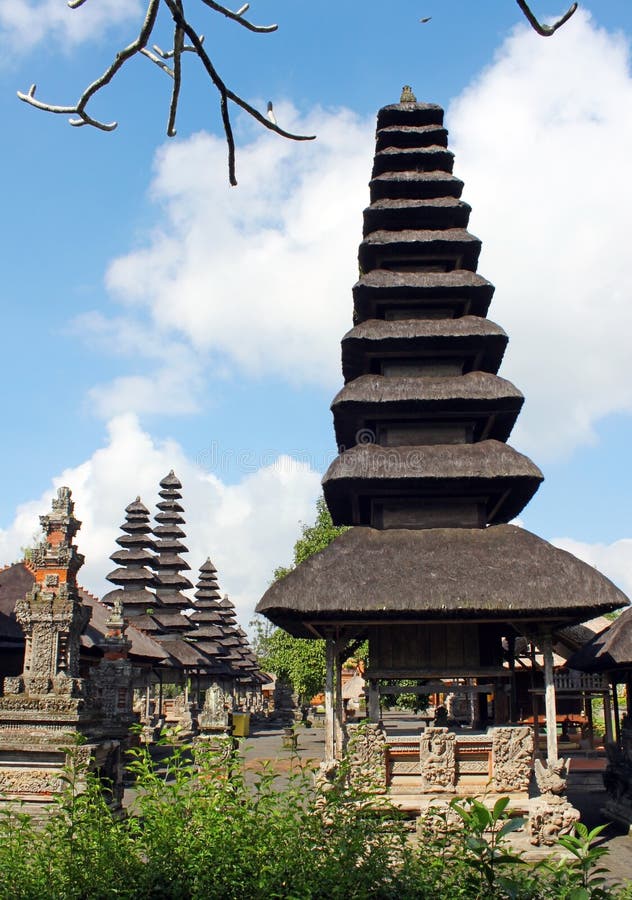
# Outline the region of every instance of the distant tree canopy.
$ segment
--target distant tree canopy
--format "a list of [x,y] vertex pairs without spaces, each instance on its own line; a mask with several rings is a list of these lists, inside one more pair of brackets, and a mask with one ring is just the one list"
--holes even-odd
[[[323,689],[325,678],[325,641],[294,638],[282,629],[272,626],[259,616],[252,624],[255,630],[253,645],[262,669],[272,672],[280,679],[289,681],[302,702],[306,702]],[[303,561],[326,547],[348,528],[335,526],[322,496],[316,503],[316,519],[313,525],[302,525],[302,535],[294,544],[293,564],[288,567],[278,567],[274,572],[274,582],[284,577]]]
[[[256,109],[238,94],[229,88],[215,67],[198,26],[191,23],[188,13],[206,7],[252,32],[269,33],[278,29],[278,25],[257,25],[244,18],[250,7],[247,2],[234,12],[212,0],[148,0],[143,21],[136,37],[131,43],[116,52],[113,60],[103,73],[85,88],[75,105],[55,105],[36,99],[36,85],[32,84],[27,92],[18,92],[18,97],[26,103],[44,111],[73,116],[68,120],[72,126],[89,125],[104,131],[112,131],[118,126],[116,121],[104,122],[93,117],[88,111],[88,103],[102,89],[109,84],[126,62],[139,54],[144,56],[173,80],[167,123],[167,135],[171,137],[176,135],[176,120],[182,80],[182,55],[187,52],[196,55],[219,96],[221,116],[228,148],[229,182],[235,186],[235,148],[229,109],[229,101],[240,107],[263,126],[286,138],[297,140],[312,140],[314,136],[292,134],[279,127],[270,101],[265,114]],[[578,6],[576,2],[552,25],[542,25],[525,0],[515,0],[531,26],[540,36],[550,36],[572,16]],[[172,22],[172,47],[165,50],[154,44],[148,49],[149,40],[155,40],[154,32],[159,16],[163,10]],[[73,11],[91,0],[68,0],[68,5]]]

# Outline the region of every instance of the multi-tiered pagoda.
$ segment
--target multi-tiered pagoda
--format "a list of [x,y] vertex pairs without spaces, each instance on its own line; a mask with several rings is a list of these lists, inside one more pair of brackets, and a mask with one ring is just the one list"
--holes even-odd
[[107,575],[107,580],[118,586],[103,596],[102,601],[109,606],[118,601],[122,603],[124,617],[136,619],[141,616],[146,619],[147,610],[154,607],[156,600],[150,589],[154,584],[154,576],[152,570],[156,566],[155,544],[151,537],[151,526],[149,520],[149,512],[139,497],[125,508],[126,518],[121,527],[122,533],[116,542],[121,549],[116,551],[109,558],[119,566]]
[[415,679],[435,686],[459,683],[470,693],[496,695],[492,723],[515,721],[512,649],[517,635],[526,634],[540,646],[545,660],[549,763],[557,759],[551,640],[553,629],[623,605],[627,598],[595,569],[509,522],[521,512],[540,485],[543,475],[534,463],[506,443],[524,400],[519,390],[497,374],[507,342],[503,329],[486,318],[494,288],[476,272],[481,242],[467,231],[470,207],[460,199],[463,185],[453,174],[441,107],[417,102],[406,90],[400,103],[379,110],[370,206],[364,213],[364,237],[359,250],[360,278],[353,290],[354,326],[342,340],[342,367],[345,384],[332,405],[339,454],[323,477],[323,490],[335,525],[355,525],[268,590],[256,609],[297,636],[327,638],[328,665],[327,755],[341,752],[340,661],[350,643],[369,637],[369,714],[377,722],[380,679]]
[[190,623],[183,613],[191,607],[191,601],[181,592],[192,587],[191,581],[181,573],[190,569],[189,565],[179,554],[187,552],[187,547],[180,541],[185,535],[181,527],[184,523],[183,514],[184,510],[180,502],[182,498],[182,484],[172,470],[160,482],[159,494],[161,498],[157,505],[158,511],[155,516],[156,525],[153,530],[157,555],[155,566],[156,606],[152,618],[159,623],[163,630],[153,636],[159,640],[170,640],[184,635],[191,627]]

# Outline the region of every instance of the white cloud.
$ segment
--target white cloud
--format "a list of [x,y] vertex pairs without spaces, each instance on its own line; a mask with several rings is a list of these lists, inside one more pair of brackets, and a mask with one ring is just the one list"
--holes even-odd
[[239,187],[229,188],[226,175],[226,148],[223,139],[204,134],[165,148],[158,155],[152,194],[162,211],[162,225],[149,235],[146,246],[111,264],[107,283],[125,304],[148,310],[154,327],[178,333],[191,344],[192,352],[218,357],[249,376],[280,375],[292,383],[325,383],[333,388],[340,382],[339,339],[351,324],[351,287],[357,276],[356,252],[361,230],[361,211],[368,201],[367,185],[372,152],[371,123],[361,121],[349,111],[327,112],[317,110],[301,121],[289,105],[277,104],[277,119],[293,131],[316,132],[319,140],[312,144],[294,143],[263,132],[238,150]]
[[173,468],[182,482],[191,580],[196,582],[199,567],[209,555],[218,569],[221,587],[228,592],[235,603],[241,623],[247,625],[256,603],[270,582],[274,568],[290,560],[293,545],[299,533],[298,521],[313,521],[315,500],[320,491],[320,476],[307,465],[284,455],[244,476],[239,483],[228,485],[187,458],[175,441],[158,442],[142,429],[133,414],[113,418],[108,427],[108,441],[83,463],[56,476],[50,488],[39,498],[20,505],[9,528],[0,531],[0,559],[8,562],[21,557],[20,548],[32,545],[33,536],[38,530],[38,516],[49,511],[51,498],[59,485],[67,485],[72,489],[76,515],[83,523],[76,542],[87,560],[79,575],[79,582],[100,596],[108,588],[105,576],[115,566],[107,559],[115,549],[126,506],[139,494],[153,515],[159,480]]
[[632,597],[632,538],[625,538],[609,544],[580,542],[568,537],[555,538],[551,541],[554,545],[571,553],[596,568],[608,577],[630,597]]
[[465,180],[464,198],[473,205],[472,229],[484,240],[480,271],[498,287],[489,315],[509,331],[510,345],[502,373],[513,379],[526,395],[527,401],[516,431],[516,442],[540,460],[565,454],[578,444],[594,442],[596,421],[612,411],[632,412],[632,382],[629,378],[629,336],[632,331],[632,274],[629,245],[632,181],[627,176],[632,150],[632,80],[629,67],[629,45],[623,37],[595,28],[588,14],[580,11],[549,42],[522,26],[505,42],[492,65],[449,108],[449,123],[456,156],[455,173]]
[[[543,40],[525,26],[517,29],[501,48],[494,62],[450,107],[448,120],[457,157],[456,171],[466,182],[464,198],[473,204],[472,229],[484,239],[481,270],[498,288],[490,315],[509,331],[510,345],[503,371],[524,391],[528,400],[515,432],[514,442],[541,462],[567,454],[577,445],[595,441],[595,423],[610,412],[632,412],[632,381],[626,376],[632,327],[632,270],[628,264],[629,210],[632,204],[632,181],[625,176],[632,153],[632,118],[623,112],[632,106],[632,82],[625,39],[596,28],[586,13],[577,13],[552,41]],[[285,142],[261,133],[238,151],[239,188],[231,190],[226,182],[224,141],[204,133],[159,151],[151,190],[163,223],[146,237],[145,245],[112,263],[107,282],[132,315],[150,314],[151,327],[177,334],[190,350],[247,376],[276,375],[290,382],[315,382],[333,388],[340,382],[339,339],[349,325],[361,210],[366,205],[373,127],[344,109],[334,113],[317,110],[301,122],[291,107],[278,105],[279,121],[295,130],[316,131],[319,140],[311,145]]]
[[14,54],[27,51],[44,41],[60,43],[68,48],[76,45],[88,39],[100,38],[106,30],[132,18],[142,25],[142,9],[139,0],[90,0],[77,9],[70,9],[63,0],[0,0],[0,43]]

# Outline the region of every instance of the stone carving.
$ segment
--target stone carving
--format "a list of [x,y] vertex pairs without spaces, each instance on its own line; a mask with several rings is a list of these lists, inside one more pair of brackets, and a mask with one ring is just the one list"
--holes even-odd
[[527,727],[499,727],[492,730],[492,767],[495,790],[501,792],[528,791],[531,774],[531,762],[533,750],[533,741],[531,729]]
[[[90,617],[90,609],[82,604],[75,577],[84,560],[72,541],[81,524],[75,517],[69,488],[60,488],[48,515],[39,517],[46,536],[29,559],[35,582],[31,591],[15,605],[15,615],[26,636],[23,672],[19,677],[6,679],[4,696],[0,697],[0,790],[39,803],[48,801],[63,788],[62,772],[50,766],[51,755],[65,747],[66,762],[77,772],[77,788],[81,791],[88,766],[93,765],[111,781],[114,803],[122,797],[122,766],[119,741],[103,740],[105,722],[111,734],[109,715],[120,705],[123,682],[109,669],[110,661],[100,662],[101,683],[80,678],[80,636]],[[3,766],[2,750],[8,746],[21,754],[24,766]],[[113,708],[106,705],[108,714],[104,716],[98,707],[111,687]],[[75,746],[79,735],[90,740],[89,744]],[[128,670],[127,681],[131,698],[131,682]]]
[[462,832],[463,821],[450,804],[450,801],[433,801],[431,806],[421,815],[416,819],[416,832],[418,839],[422,841],[439,839],[444,841],[451,833]]
[[570,833],[580,817],[579,812],[571,805],[563,794],[566,786],[567,761],[560,759],[552,764],[544,764],[537,758],[535,764],[536,780],[542,796],[530,801],[528,827],[531,844],[550,846],[554,844],[559,836]]
[[386,753],[387,743],[386,734],[382,727],[374,723],[363,723],[348,726],[349,737],[347,747],[347,751],[349,762],[349,781],[351,786],[362,790],[380,794],[385,793],[387,784]]
[[456,735],[449,732],[447,728],[429,727],[421,737],[420,752],[422,792],[426,793],[443,792],[454,792],[456,783],[456,761],[455,757]]
[[228,720],[227,699],[221,687],[217,683],[213,683],[206,691],[204,704],[199,717],[199,726],[202,731],[208,730],[223,729],[228,726]]
[[31,794],[48,794],[59,793],[63,788],[63,782],[58,773],[49,771],[35,772],[31,770],[9,769],[0,768],[0,792],[4,793]]

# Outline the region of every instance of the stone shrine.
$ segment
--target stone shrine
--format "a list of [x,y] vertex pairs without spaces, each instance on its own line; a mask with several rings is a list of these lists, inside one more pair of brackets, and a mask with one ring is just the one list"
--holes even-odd
[[90,759],[108,781],[115,803],[120,799],[122,791],[121,742],[132,720],[131,666],[125,660],[127,644],[121,616],[110,618],[109,633],[104,639],[105,657],[87,678],[80,670],[79,657],[80,635],[90,616],[90,611],[82,602],[77,588],[76,575],[84,560],[73,541],[81,523],[75,518],[70,489],[62,486],[52,502],[52,512],[39,518],[45,535],[29,557],[35,576],[34,588],[15,607],[16,618],[25,633],[24,667],[21,675],[4,679],[4,694],[0,699],[0,792],[5,800],[22,800],[27,810],[40,810],[63,789],[62,771],[72,756],[87,764]]

